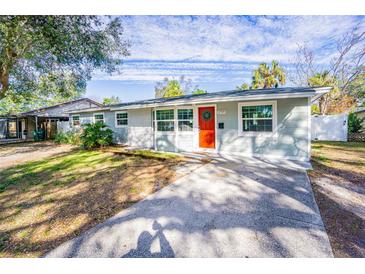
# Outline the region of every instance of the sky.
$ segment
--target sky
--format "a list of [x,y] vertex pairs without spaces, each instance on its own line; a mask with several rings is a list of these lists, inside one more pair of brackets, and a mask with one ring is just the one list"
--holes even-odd
[[[250,83],[253,69],[257,67],[259,63],[276,60],[289,72],[292,68],[291,64],[299,45],[304,43],[314,51],[318,66],[326,66],[337,52],[333,42],[347,33],[355,26],[365,29],[365,16],[120,16],[124,27],[125,37],[131,44],[129,57],[123,59],[122,73],[111,75],[101,72],[95,72],[91,81],[88,82],[86,96],[101,101],[103,97],[117,96],[124,102],[153,98],[155,83],[166,77],[178,79],[182,75],[192,80],[193,84],[210,92],[214,92],[234,89],[243,82]],[[294,86],[289,80],[285,86]]]

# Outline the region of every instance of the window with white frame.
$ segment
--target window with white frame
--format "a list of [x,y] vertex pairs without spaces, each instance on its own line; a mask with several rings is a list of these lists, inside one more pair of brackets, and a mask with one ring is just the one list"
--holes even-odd
[[276,112],[276,103],[263,102],[263,103],[246,103],[239,104],[240,113],[239,128],[241,133],[265,133],[272,132],[275,126]]
[[104,122],[104,114],[102,113],[98,113],[94,114],[94,123],[101,122],[105,123]]
[[73,115],[71,118],[72,122],[72,126],[80,126],[80,116],[78,115]]
[[118,127],[127,126],[128,124],[128,113],[126,112],[116,112],[115,115],[115,123],[116,127]]
[[178,130],[181,131],[193,131],[193,109],[179,109],[177,110],[178,120]]
[[157,131],[164,131],[162,132],[174,131],[174,109],[166,109],[162,110],[156,110],[156,115]]

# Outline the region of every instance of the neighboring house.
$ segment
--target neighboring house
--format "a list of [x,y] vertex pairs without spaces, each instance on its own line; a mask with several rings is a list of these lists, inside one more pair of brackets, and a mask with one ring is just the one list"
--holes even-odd
[[43,129],[45,132],[45,138],[47,139],[52,138],[57,131],[57,121],[68,121],[69,119],[68,111],[93,107],[100,107],[103,105],[88,98],[82,98],[75,100],[51,106],[37,109],[17,114],[16,115],[0,116],[0,142],[3,141],[26,140],[32,140],[33,136],[32,132],[36,129]]
[[253,155],[308,160],[310,156],[311,132],[310,128],[311,110],[311,102],[330,90],[330,88],[277,88],[259,90],[219,92],[197,95],[192,95],[170,98],[160,98],[127,103],[122,103],[100,108],[94,108],[74,111],[70,111],[70,119],[72,126],[78,127],[84,123],[102,121],[106,123],[114,132],[115,142],[127,144],[136,147],[175,152],[184,151],[194,152],[207,151],[245,155]]

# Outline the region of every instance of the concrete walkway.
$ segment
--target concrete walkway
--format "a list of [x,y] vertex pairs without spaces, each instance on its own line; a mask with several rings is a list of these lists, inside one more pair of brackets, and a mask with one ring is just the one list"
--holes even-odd
[[332,257],[332,251],[306,173],[295,163],[272,162],[251,158],[239,159],[219,157],[216,161],[205,165],[174,183],[90,230],[79,237],[65,243],[49,253],[45,257]]

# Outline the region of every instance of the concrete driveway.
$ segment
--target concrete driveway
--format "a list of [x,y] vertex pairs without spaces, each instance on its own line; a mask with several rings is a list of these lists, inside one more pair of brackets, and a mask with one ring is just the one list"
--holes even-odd
[[306,173],[292,162],[272,162],[251,158],[241,159],[220,157],[215,161],[205,165],[151,196],[83,234],[79,237],[65,243],[49,253],[45,257],[332,257],[332,251]]

